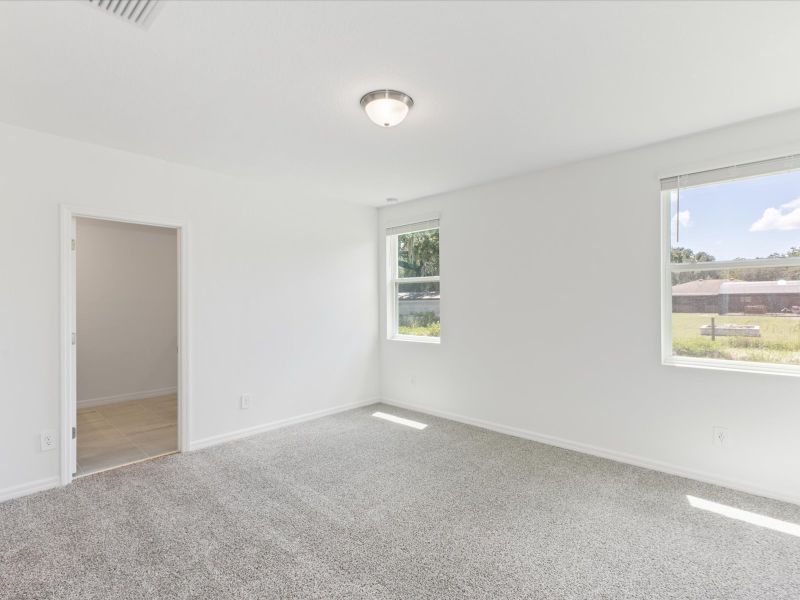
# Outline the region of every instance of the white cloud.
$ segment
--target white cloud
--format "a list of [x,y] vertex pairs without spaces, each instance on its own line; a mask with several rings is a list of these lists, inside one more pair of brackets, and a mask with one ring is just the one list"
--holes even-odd
[[781,204],[782,208],[800,208],[800,197],[798,198],[782,205]]
[[765,209],[761,217],[751,225],[750,231],[768,231],[775,230],[784,231],[800,229],[800,197],[790,202],[784,204],[779,208],[772,207]]
[[692,223],[691,218],[690,211],[688,210],[680,211],[677,215],[673,215],[672,220],[672,229],[675,230],[677,222],[682,227],[688,227]]

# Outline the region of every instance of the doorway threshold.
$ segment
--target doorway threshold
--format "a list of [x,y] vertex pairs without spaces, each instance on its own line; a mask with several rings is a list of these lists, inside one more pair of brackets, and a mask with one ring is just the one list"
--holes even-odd
[[117,465],[99,468],[100,469],[83,472],[78,472],[73,475],[76,479],[104,473],[125,467],[140,463],[162,458],[179,453],[179,450],[172,450],[164,453],[135,460]]

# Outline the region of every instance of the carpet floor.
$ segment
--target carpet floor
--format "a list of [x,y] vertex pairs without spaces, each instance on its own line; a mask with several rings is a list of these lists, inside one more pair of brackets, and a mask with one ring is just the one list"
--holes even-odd
[[[690,506],[688,495],[800,524],[800,507],[597,458],[387,406],[375,405],[195,452],[178,454],[82,478],[71,485],[0,504],[0,599],[186,599],[357,598],[704,599],[800,599],[800,538]],[[420,431],[370,416],[376,409],[429,424]]]

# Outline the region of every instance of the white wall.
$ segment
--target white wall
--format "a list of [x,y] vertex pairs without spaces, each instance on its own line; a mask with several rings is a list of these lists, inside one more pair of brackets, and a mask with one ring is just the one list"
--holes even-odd
[[[659,360],[659,235],[658,176],[799,151],[800,113],[791,113],[637,150],[380,210],[381,223],[442,213],[442,345],[386,342],[384,322],[378,336],[378,255],[384,253],[374,209],[297,197],[290,191],[17,128],[0,126],[0,348],[0,497],[57,480],[59,453],[39,451],[39,432],[59,425],[59,202],[188,221],[190,238],[192,440],[198,441],[251,426],[367,400],[377,396],[438,411],[554,437],[556,441],[691,474],[800,502],[800,435],[800,382],[795,378],[663,367]],[[711,446],[711,425],[729,426],[734,444],[723,452]],[[238,410],[239,393],[254,394],[252,410]],[[621,280],[626,284],[626,296],[602,293]],[[594,313],[587,313],[580,295],[592,289]],[[470,241],[477,230],[485,242],[479,249]],[[629,259],[623,270],[613,268],[618,257]],[[597,336],[581,333],[590,324]]]
[[173,229],[94,219],[77,218],[76,225],[77,330],[80,334],[77,349],[77,400],[79,405],[96,404],[123,398],[144,397],[176,390],[178,379],[177,345],[178,323],[178,278],[177,231]]
[[[372,399],[378,395],[376,254],[376,209],[295,196],[290,189],[282,189],[9,126],[0,126],[0,274],[0,497],[52,482],[58,475],[58,451],[40,452],[39,431],[59,428],[59,372],[60,314],[59,203],[124,211],[130,214],[184,220],[189,224],[189,245],[191,389],[190,438],[195,441],[256,425]],[[253,393],[253,408],[239,410],[239,394]]]
[[[659,177],[800,151],[800,113],[794,112],[636,150],[381,209],[379,226],[441,213],[442,345],[387,341],[382,323],[382,395],[386,399],[505,428],[553,442],[800,502],[800,382],[798,378],[669,367],[660,365],[660,252]],[[733,446],[723,450],[711,445],[713,425],[729,427]]]

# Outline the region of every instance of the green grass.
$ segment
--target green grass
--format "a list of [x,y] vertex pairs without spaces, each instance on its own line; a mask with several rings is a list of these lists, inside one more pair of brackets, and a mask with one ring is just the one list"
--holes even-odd
[[422,336],[431,337],[440,337],[440,323],[439,318],[434,312],[428,311],[429,312],[413,313],[399,316],[398,333],[402,335]]
[[[786,316],[742,315],[733,316],[712,314],[672,313],[673,351],[674,355],[785,364],[800,365],[800,317]],[[701,325],[710,325],[712,316],[716,318],[716,325],[736,324],[759,325],[761,329],[761,337],[718,336],[714,342],[709,336],[700,336]]]
[[440,337],[440,325],[438,321],[427,326],[421,326],[413,327],[400,325],[398,328],[398,333],[402,335],[424,336],[433,337]]

